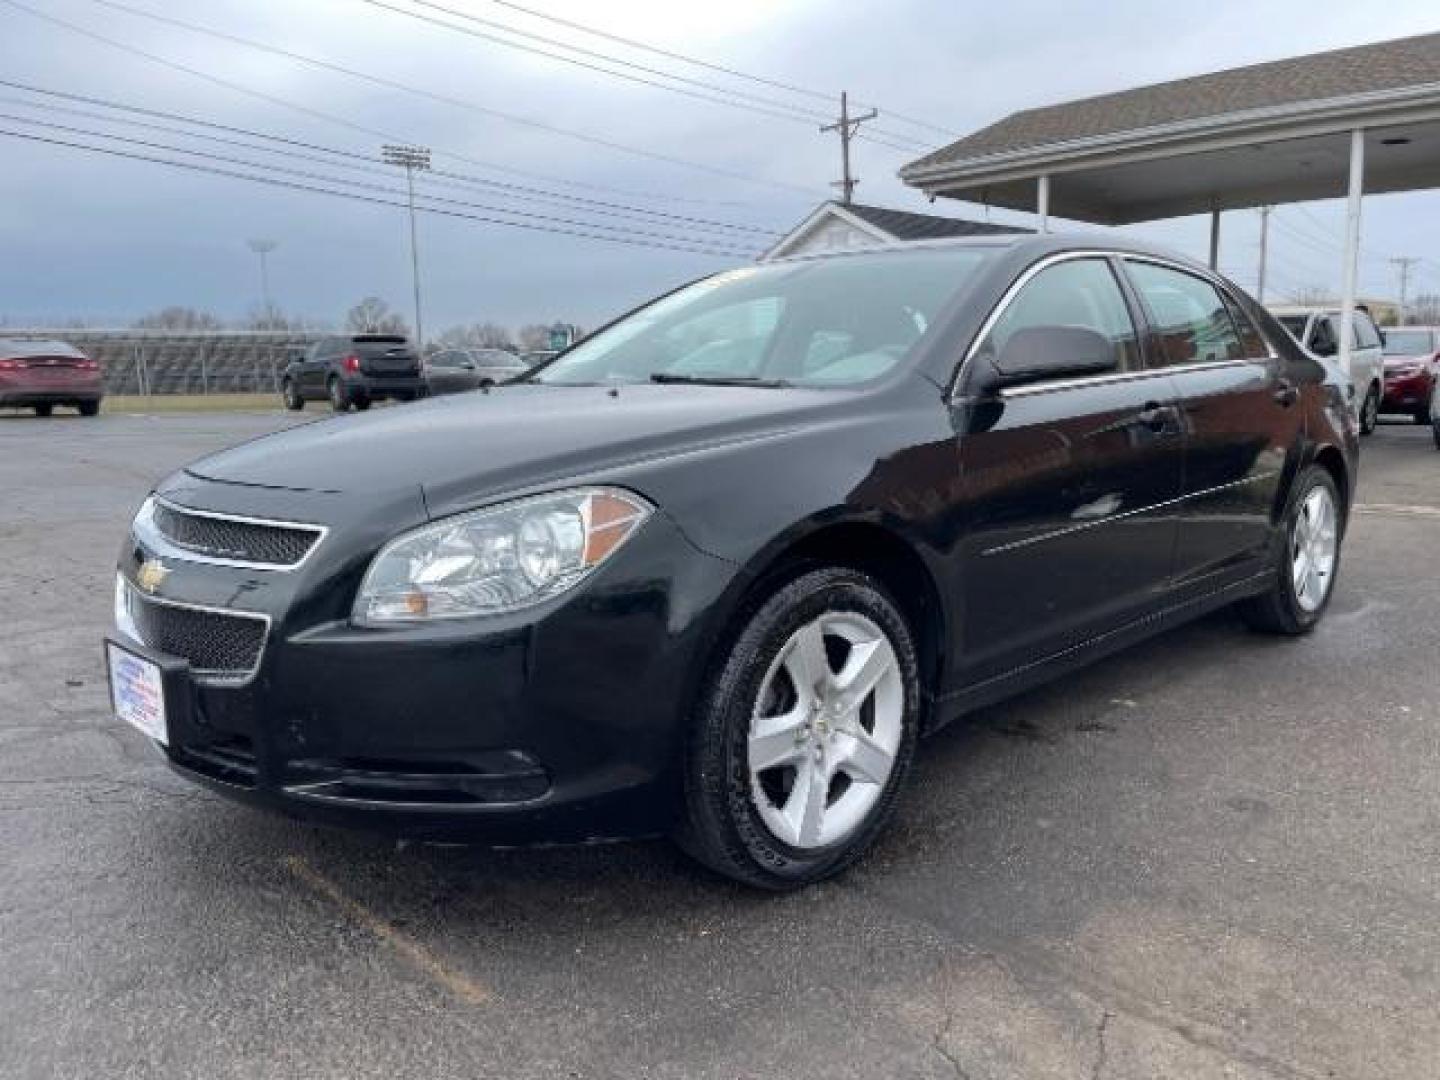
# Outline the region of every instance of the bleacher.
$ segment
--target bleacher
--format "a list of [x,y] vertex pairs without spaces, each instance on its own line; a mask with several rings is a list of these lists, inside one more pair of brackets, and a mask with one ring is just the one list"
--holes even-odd
[[102,364],[108,394],[177,394],[279,392],[279,375],[295,350],[302,349],[321,336],[323,332],[259,331],[169,331],[165,330],[0,328],[0,337],[22,339],[29,338],[66,341]]

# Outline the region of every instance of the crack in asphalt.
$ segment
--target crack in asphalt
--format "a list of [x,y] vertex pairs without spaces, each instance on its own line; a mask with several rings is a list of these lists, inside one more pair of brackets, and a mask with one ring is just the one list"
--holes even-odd
[[1096,1059],[1091,1074],[1091,1080],[1099,1080],[1105,1068],[1107,1057],[1106,1032],[1113,1015],[1108,1009],[1103,1011],[1096,1028],[1096,1038],[1097,1046]]

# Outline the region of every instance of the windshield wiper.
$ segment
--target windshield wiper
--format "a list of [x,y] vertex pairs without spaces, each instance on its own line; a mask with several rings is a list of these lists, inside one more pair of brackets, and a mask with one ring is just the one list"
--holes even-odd
[[784,379],[773,379],[754,376],[731,376],[658,372],[650,375],[650,382],[660,384],[682,384],[732,386],[767,388],[787,388],[793,385]]

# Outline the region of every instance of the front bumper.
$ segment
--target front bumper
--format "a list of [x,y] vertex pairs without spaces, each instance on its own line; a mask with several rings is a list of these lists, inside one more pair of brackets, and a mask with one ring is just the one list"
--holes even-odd
[[[350,625],[348,610],[369,559],[353,549],[379,547],[339,526],[301,569],[286,573],[166,560],[170,572],[160,587],[166,603],[265,615],[269,629],[252,677],[228,683],[187,669],[177,683],[176,721],[165,753],[172,768],[228,796],[301,818],[424,839],[501,844],[584,841],[652,834],[668,829],[679,803],[678,766],[687,709],[708,634],[707,615],[732,579],[735,568],[694,548],[664,515],[656,513],[612,560],[572,592],[522,613],[424,626],[377,629]],[[120,587],[135,591],[138,568],[152,555],[131,539],[120,561]],[[174,659],[137,640],[133,630],[116,641],[174,668]],[[294,519],[293,510],[276,506],[271,517]]]

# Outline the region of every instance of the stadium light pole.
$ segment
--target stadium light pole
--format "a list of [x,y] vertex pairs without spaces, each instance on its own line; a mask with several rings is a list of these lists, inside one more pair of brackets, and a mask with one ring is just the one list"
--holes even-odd
[[406,173],[409,211],[415,326],[415,342],[417,350],[423,350],[424,344],[421,313],[421,294],[415,212],[415,202],[413,178],[416,170],[429,170],[431,152],[427,147],[387,144],[382,147],[382,159],[385,163],[405,168]]
[[252,238],[247,241],[247,245],[259,258],[263,313],[267,318],[273,312],[268,280],[267,256],[277,248],[278,242],[272,239]]

